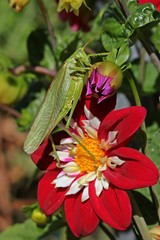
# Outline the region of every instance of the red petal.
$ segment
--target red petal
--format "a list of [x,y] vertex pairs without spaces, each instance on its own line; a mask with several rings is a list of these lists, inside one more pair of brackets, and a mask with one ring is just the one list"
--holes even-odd
[[42,170],[46,170],[49,165],[53,162],[53,157],[48,154],[52,151],[53,151],[51,144],[49,140],[50,139],[46,139],[42,144],[31,156],[31,157],[33,161],[37,166],[38,167]]
[[141,125],[146,115],[146,111],[144,107],[135,106],[133,107],[124,108],[119,110],[114,110],[108,114],[101,124],[98,131],[98,137],[100,141],[102,139],[107,140],[109,130],[110,131],[118,131],[117,138],[117,144],[114,145],[114,147],[121,146],[127,144],[131,138],[135,133]]
[[149,186],[156,184],[159,178],[159,172],[157,168],[153,162],[146,156],[138,151],[134,149],[128,148],[123,147],[112,151],[113,152],[110,152],[109,156],[117,156],[121,159],[126,161],[124,164],[114,169],[110,169],[108,166],[107,170],[104,173],[105,177],[113,184],[117,187],[123,189],[130,189],[141,188]]
[[97,101],[97,99],[93,97],[87,99],[87,96],[86,99],[86,104],[87,108],[91,111],[91,113],[101,121],[105,118],[108,113],[113,110],[116,104],[116,94],[113,95],[113,96],[109,98],[104,100],[98,104]]
[[86,118],[84,111],[84,105],[86,105],[90,112],[101,121],[102,121],[109,112],[114,109],[114,108],[116,104],[116,94],[115,94],[111,97],[108,99],[103,100],[102,102],[98,104],[97,102],[97,98],[96,98],[92,96],[85,96],[86,92],[86,87],[83,91],[81,98],[81,99],[78,103],[75,110],[73,117],[76,122],[81,126],[81,120],[87,119]]
[[89,200],[86,201],[82,203],[81,200],[81,192],[77,194],[67,197],[64,204],[65,212],[67,221],[71,230],[76,237],[84,237],[92,233],[96,228],[99,222],[99,220],[92,207]]
[[51,184],[51,183],[57,176],[59,172],[60,171],[54,170],[46,172],[41,179],[38,186],[38,200],[40,207],[44,212],[46,215],[50,215],[55,212],[56,212],[63,202],[65,197],[65,193],[67,192],[68,188],[54,188],[54,184]]
[[[54,157],[49,155],[53,150],[52,145],[49,139],[45,139],[43,143],[39,147],[31,156],[31,157],[33,161],[41,170],[45,170],[53,163],[54,159]],[[60,140],[68,136],[65,132],[61,131],[61,132],[56,133],[52,136],[55,144],[59,144]]]
[[94,183],[94,180],[90,185],[89,191],[90,199],[93,208],[97,215],[107,224],[116,229],[123,230],[125,230],[130,225],[132,213],[131,212],[131,206],[129,198],[126,192],[122,190],[114,188],[110,183],[110,185],[108,190],[103,190],[100,196],[98,198],[96,195]]

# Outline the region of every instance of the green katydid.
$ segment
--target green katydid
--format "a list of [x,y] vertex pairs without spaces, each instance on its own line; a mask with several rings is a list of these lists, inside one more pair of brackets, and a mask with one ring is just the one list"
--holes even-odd
[[65,62],[58,72],[56,76],[52,82],[48,90],[45,98],[36,117],[28,134],[26,140],[24,144],[24,151],[31,154],[36,150],[46,137],[50,136],[49,135],[56,126],[68,113],[70,110],[69,119],[67,122],[67,127],[69,124],[69,120],[70,120],[82,92],[86,71],[90,66],[90,60],[83,48],[80,48],[74,52]]

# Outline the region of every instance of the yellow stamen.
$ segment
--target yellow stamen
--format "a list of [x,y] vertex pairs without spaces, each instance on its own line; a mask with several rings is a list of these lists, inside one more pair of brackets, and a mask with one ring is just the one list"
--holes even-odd
[[[81,172],[86,172],[88,173],[94,171],[102,164],[100,159],[104,157],[104,151],[99,146],[98,140],[97,139],[93,139],[91,138],[87,135],[85,135],[84,140],[82,143],[84,145],[77,144],[76,149],[76,154],[75,161],[79,166],[81,170]],[[86,152],[86,151],[83,147],[87,148],[90,153],[95,157],[93,159],[90,154]],[[95,160],[96,158],[96,162]]]
[[98,177],[97,175],[98,179],[99,180],[100,180],[102,176],[102,172],[98,172]]

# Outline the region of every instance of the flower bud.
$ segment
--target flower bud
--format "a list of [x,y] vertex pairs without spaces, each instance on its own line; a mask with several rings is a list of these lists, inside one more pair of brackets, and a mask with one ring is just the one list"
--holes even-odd
[[160,240],[160,226],[155,226],[157,227],[152,227],[154,228],[150,229],[150,231],[149,231],[153,240]]
[[9,0],[9,5],[13,8],[14,8],[16,12],[20,12],[30,1],[31,0]]
[[50,217],[47,217],[39,208],[35,208],[32,213],[31,217],[34,222],[38,225],[40,226],[44,226],[50,221]]
[[79,15],[79,9],[81,6],[83,2],[86,6],[85,0],[59,0],[58,5],[57,11],[60,12],[64,9],[67,11],[65,12],[69,12],[73,11],[75,15]]
[[122,74],[121,70],[118,65],[117,66],[114,62],[110,62],[106,61],[108,62],[100,62],[93,65],[87,82],[87,91],[86,95],[93,95],[93,97],[97,98],[99,103],[105,99],[111,97],[117,90],[121,85],[122,81]]

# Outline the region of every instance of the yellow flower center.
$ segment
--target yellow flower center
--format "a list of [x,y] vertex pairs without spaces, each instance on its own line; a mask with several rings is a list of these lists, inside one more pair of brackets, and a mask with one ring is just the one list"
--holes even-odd
[[[85,135],[84,140],[82,143],[84,145],[82,146],[79,144],[77,144],[76,149],[76,153],[75,162],[77,163],[81,170],[81,172],[86,172],[88,173],[94,171],[102,164],[101,161],[101,160],[104,156],[104,150],[99,147],[99,143],[98,140],[90,138],[88,135]],[[86,149],[89,151],[88,153],[86,150]]]

